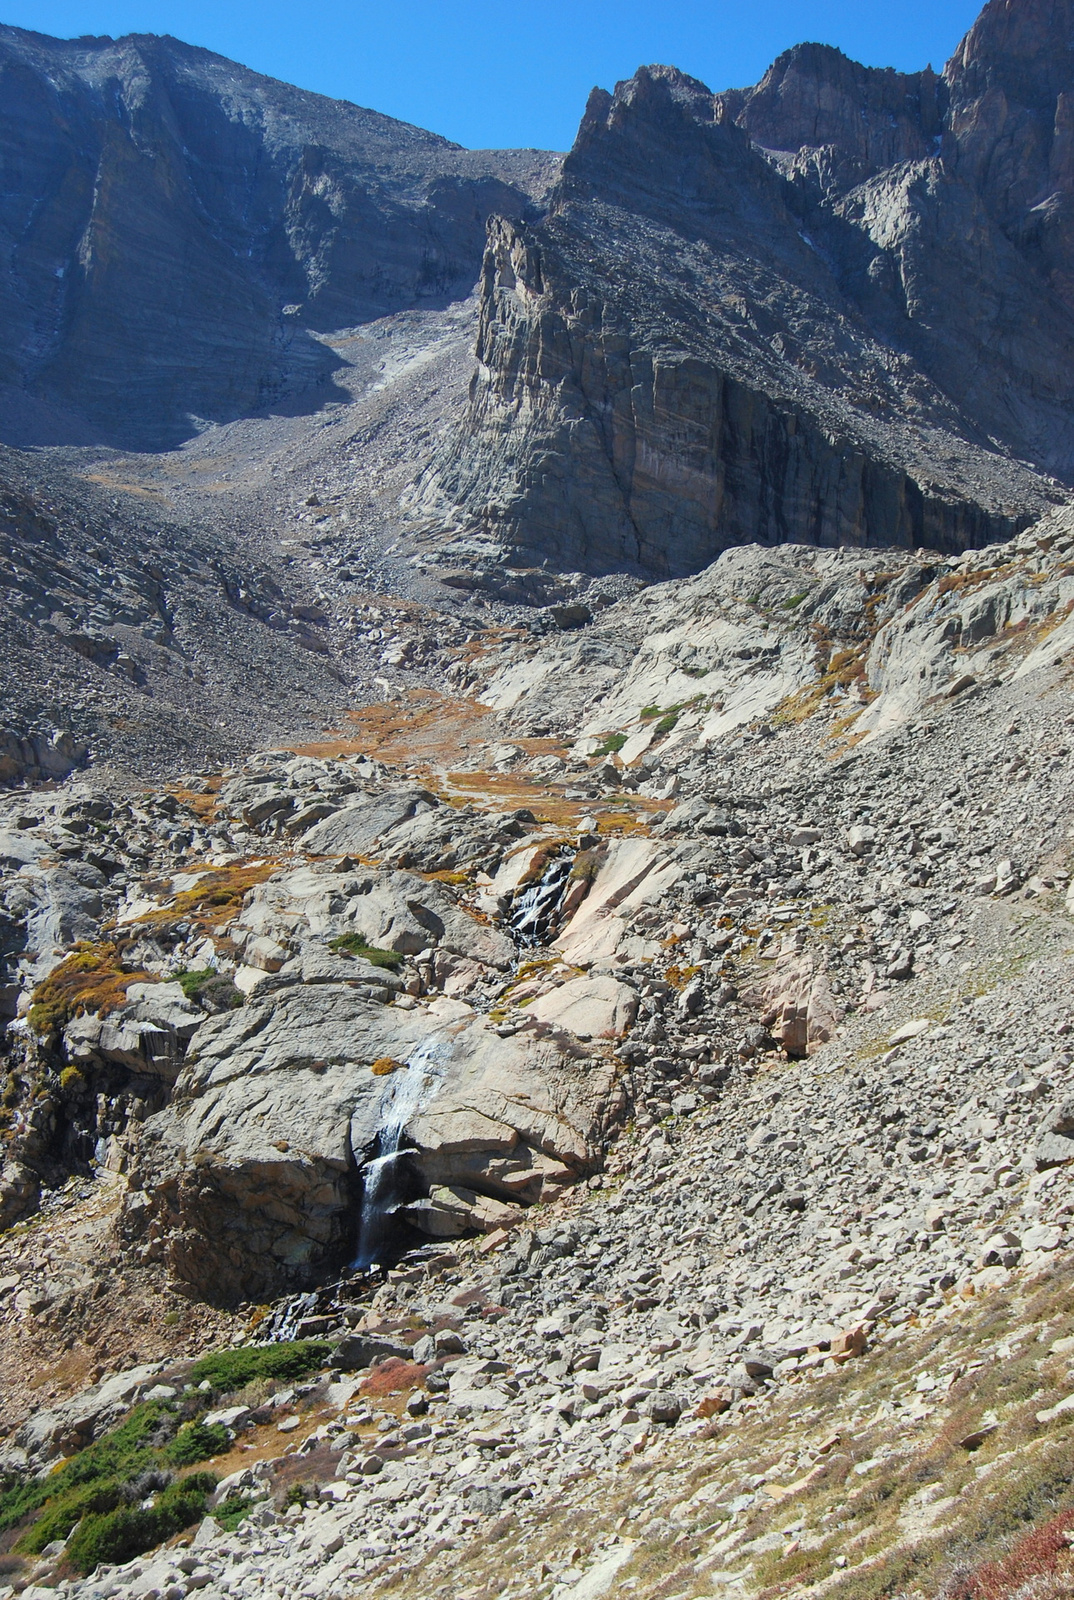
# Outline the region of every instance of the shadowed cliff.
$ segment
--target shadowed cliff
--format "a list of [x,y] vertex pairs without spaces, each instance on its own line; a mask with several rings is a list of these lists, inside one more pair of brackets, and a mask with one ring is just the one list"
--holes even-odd
[[0,378],[15,391],[7,406],[22,420],[23,442],[91,442],[161,448],[189,435],[199,422],[224,421],[259,407],[312,408],[331,396],[332,357],[315,335],[415,305],[440,306],[469,293],[478,272],[489,213],[525,216],[555,166],[540,152],[471,152],[385,116],[289,87],[174,39],[139,36],[62,41],[0,27],[0,155],[6,175],[0,202]]

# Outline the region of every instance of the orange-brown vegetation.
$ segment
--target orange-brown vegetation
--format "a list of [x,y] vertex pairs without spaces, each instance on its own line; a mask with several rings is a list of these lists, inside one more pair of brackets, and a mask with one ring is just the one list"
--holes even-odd
[[372,1368],[361,1384],[361,1393],[372,1396],[380,1396],[408,1392],[423,1384],[428,1368],[419,1363],[412,1362],[399,1357],[389,1357]]
[[458,760],[460,754],[488,738],[484,726],[493,711],[475,700],[449,697],[423,688],[408,692],[402,699],[380,703],[347,713],[354,730],[340,731],[337,737],[295,747],[296,753],[321,758],[354,754],[368,755],[392,765],[441,767]]
[[48,1034],[75,1016],[88,1013],[103,1016],[125,1004],[127,986],[135,982],[157,981],[153,975],[145,971],[124,969],[117,944],[84,942],[77,945],[68,957],[35,989],[29,1014],[30,1025],[38,1035]]
[[1074,1513],[1068,1510],[1027,1534],[1002,1558],[984,1564],[957,1584],[953,1592],[953,1600],[1008,1600],[1015,1595],[1032,1595],[1039,1600],[1057,1600],[1074,1592],[1074,1562],[1069,1537],[1074,1525]]
[[865,700],[872,697],[865,680],[864,648],[834,650],[820,668],[820,675],[815,681],[783,699],[772,714],[770,720],[775,724],[795,724],[803,722],[817,711],[832,693],[854,687]]
[[176,894],[170,906],[145,913],[138,921],[142,924],[172,922],[181,918],[195,923],[208,932],[225,924],[237,914],[248,891],[269,878],[279,869],[279,863],[274,861],[260,861],[250,864],[238,863],[234,865],[210,870],[196,884]]

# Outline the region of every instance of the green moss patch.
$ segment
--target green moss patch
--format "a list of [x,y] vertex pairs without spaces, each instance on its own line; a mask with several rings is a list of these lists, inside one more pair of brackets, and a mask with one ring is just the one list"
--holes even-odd
[[378,967],[393,970],[402,964],[404,958],[400,953],[369,946],[361,935],[353,933],[339,936],[329,941],[329,947],[337,953],[364,959]]
[[175,980],[179,983],[185,997],[192,1000],[197,998],[199,991],[210,981],[217,976],[215,970],[211,968],[197,970],[181,970],[175,974]]
[[618,753],[627,742],[627,735],[623,733],[614,733],[607,736],[595,752],[596,756],[606,756]]

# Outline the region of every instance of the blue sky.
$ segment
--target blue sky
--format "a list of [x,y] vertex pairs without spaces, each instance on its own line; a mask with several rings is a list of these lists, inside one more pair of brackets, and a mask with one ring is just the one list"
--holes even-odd
[[974,0],[749,0],[484,0],[303,0],[91,0],[10,0],[0,7],[0,21],[60,36],[138,32],[171,33],[299,86],[365,105],[445,135],[469,147],[529,146],[562,149],[570,145],[589,90],[595,83],[610,88],[644,62],[672,63],[718,89],[754,83],[779,51],[805,39],[831,43],[864,63],[916,70],[930,61],[939,70],[979,11]]

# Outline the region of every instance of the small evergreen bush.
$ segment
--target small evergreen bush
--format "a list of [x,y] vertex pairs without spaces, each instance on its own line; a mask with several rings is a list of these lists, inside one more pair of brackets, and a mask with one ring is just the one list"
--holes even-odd
[[164,1459],[171,1465],[177,1467],[189,1466],[225,1452],[229,1448],[230,1441],[227,1429],[219,1423],[209,1425],[195,1421],[182,1428],[174,1439],[162,1452]]
[[195,1385],[208,1380],[214,1389],[221,1392],[231,1392],[259,1378],[290,1381],[302,1378],[326,1363],[331,1346],[323,1341],[308,1340],[273,1344],[259,1347],[241,1347],[215,1352],[199,1360],[192,1369],[191,1380]]
[[208,1507],[208,1497],[216,1487],[217,1479],[211,1473],[196,1473],[176,1482],[159,1494],[151,1506],[123,1506],[108,1512],[85,1516],[69,1540],[66,1551],[67,1558],[84,1576],[101,1563],[123,1563],[159,1544],[204,1517]]

